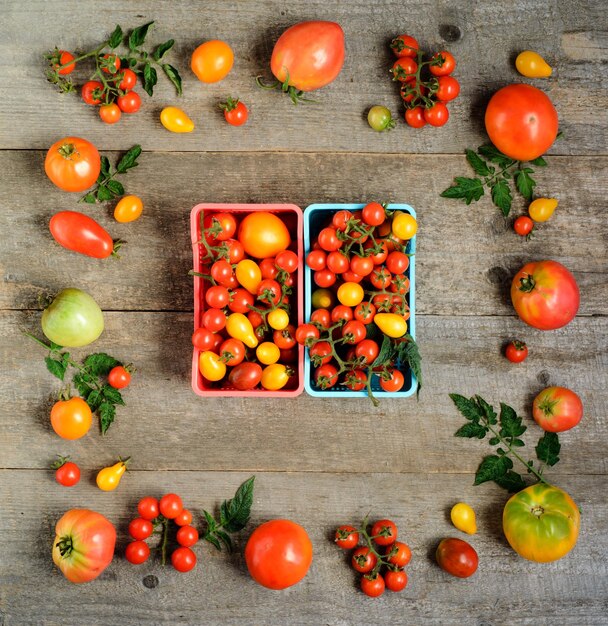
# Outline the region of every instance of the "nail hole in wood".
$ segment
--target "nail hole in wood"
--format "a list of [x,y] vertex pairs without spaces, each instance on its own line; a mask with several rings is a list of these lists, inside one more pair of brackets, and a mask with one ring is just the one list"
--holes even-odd
[[445,24],[439,26],[439,35],[447,42],[452,43],[457,41],[462,38],[462,31],[458,26],[450,24]]
[[149,589],[152,589],[157,587],[159,583],[157,576],[153,575],[148,575],[144,577],[142,581],[144,586]]
[[545,386],[548,386],[550,381],[550,373],[546,370],[541,370],[537,376],[537,381],[538,379],[539,383]]

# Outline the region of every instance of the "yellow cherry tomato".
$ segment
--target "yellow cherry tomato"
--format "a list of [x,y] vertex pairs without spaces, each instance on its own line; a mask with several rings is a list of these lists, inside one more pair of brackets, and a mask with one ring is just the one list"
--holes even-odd
[[548,64],[539,54],[533,51],[527,50],[520,53],[517,57],[515,62],[517,71],[523,76],[531,78],[542,78],[551,76],[552,72],[552,68]]
[[337,298],[341,304],[352,307],[357,305],[364,300],[364,289],[360,284],[353,282],[346,282],[341,284],[337,292]]
[[558,205],[558,200],[554,198],[538,198],[531,203],[528,208],[529,217],[536,222],[544,222],[550,219]]
[[275,363],[267,366],[262,373],[261,384],[264,389],[272,391],[278,390],[284,387],[288,381],[292,372],[291,370],[284,365],[279,363]]
[[460,502],[452,507],[450,514],[451,520],[454,526],[461,531],[470,534],[475,534],[477,531],[475,511],[470,506],[462,502]]
[[257,263],[250,259],[243,259],[237,265],[235,271],[236,278],[240,285],[244,287],[251,294],[256,295],[258,287],[262,280],[262,273]]
[[96,479],[97,486],[104,491],[111,491],[117,488],[123,475],[127,469],[128,459],[124,461],[120,460],[112,466],[106,467],[98,472]]
[[212,40],[199,45],[192,54],[191,63],[191,69],[200,81],[206,83],[215,83],[225,78],[232,68],[234,60],[234,55],[232,50],[229,45],[222,41],[218,40]]
[[377,313],[374,317],[373,321],[384,334],[392,338],[399,338],[405,335],[407,331],[407,323],[401,315],[390,313]]
[[258,339],[257,339],[252,325],[248,318],[243,313],[231,313],[226,320],[226,331],[230,336],[243,342],[247,346],[251,348],[256,348],[258,344]]
[[143,204],[141,199],[134,195],[126,195],[118,202],[114,210],[114,218],[120,223],[128,223],[137,220],[140,216],[143,210]]
[[266,341],[260,344],[256,349],[255,354],[258,358],[258,361],[264,365],[271,365],[277,362],[281,357],[281,352],[276,344],[270,341]]
[[392,233],[395,237],[404,240],[408,240],[415,236],[418,228],[416,219],[408,213],[398,211],[394,214],[391,227]]
[[335,299],[333,292],[328,289],[321,288],[315,290],[312,294],[311,301],[314,309],[320,309],[318,308],[328,309],[332,307],[334,303]]
[[165,128],[171,132],[178,133],[187,133],[192,132],[194,128],[194,124],[185,112],[176,107],[171,106],[163,109],[160,115],[160,121]]
[[289,322],[289,315],[285,310],[281,309],[276,309],[267,314],[267,321],[270,327],[276,330],[283,330],[288,326]]
[[226,375],[226,365],[215,352],[208,351],[200,352],[199,359],[199,369],[204,378],[213,382],[221,380]]

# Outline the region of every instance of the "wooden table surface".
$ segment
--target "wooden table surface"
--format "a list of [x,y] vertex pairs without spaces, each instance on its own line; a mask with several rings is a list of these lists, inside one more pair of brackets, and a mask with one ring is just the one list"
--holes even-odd
[[[608,624],[606,452],[608,290],[606,254],[608,32],[604,2],[575,0],[449,3],[392,1],[310,2],[143,2],[7,0],[0,25],[0,137],[1,327],[0,625],[235,624]],[[291,400],[201,399],[190,391],[192,298],[188,211],[198,202],[356,202],[376,199],[410,203],[419,212],[417,318],[426,384],[419,400],[384,400],[377,410],[367,401],[299,398]],[[447,393],[481,394],[491,402],[507,401],[526,417],[530,448],[540,432],[529,416],[532,397],[547,384],[568,385],[582,396],[586,413],[580,426],[562,436],[561,462],[551,472],[551,481],[567,490],[582,508],[582,530],[576,550],[556,564],[538,564],[520,559],[508,546],[500,529],[505,493],[492,485],[472,486],[473,474],[488,444],[453,437],[461,421]],[[551,79],[534,82],[548,92],[557,107],[564,136],[549,152],[549,166],[538,174],[538,193],[560,198],[557,212],[530,243],[519,238],[487,198],[471,207],[438,196],[455,175],[468,175],[462,150],[484,143],[483,112],[490,92],[519,78],[514,69],[514,55],[525,47],[540,51],[557,69]],[[136,364],[138,370],[117,420],[104,439],[95,432],[75,443],[58,440],[49,426],[50,396],[59,385],[46,371],[41,351],[21,330],[39,331],[39,294],[70,286],[90,291],[105,311],[106,330],[94,347]],[[171,57],[184,77],[184,96],[178,101],[163,78],[139,114],[108,128],[76,96],[60,96],[45,82],[41,55],[55,46],[89,50],[119,23],[127,30],[151,19],[157,21],[149,41],[177,40]],[[47,231],[48,220],[57,210],[77,209],[76,198],[53,187],[43,173],[47,147],[64,135],[84,136],[112,158],[138,142],[144,147],[140,166],[124,177],[129,191],[144,198],[144,217],[131,225],[116,225],[108,205],[85,210],[128,244],[120,261],[96,261],[58,248]],[[127,526],[139,497],[177,491],[193,510],[213,509],[252,473],[257,477],[252,519],[232,555],[219,554],[208,544],[196,546],[200,565],[186,576],[152,563],[135,568],[122,558]],[[463,88],[446,127],[416,131],[401,124],[390,134],[374,134],[365,121],[366,108],[380,102],[400,112],[398,92],[387,76],[390,37],[407,30],[433,51],[447,46],[459,60],[456,75]],[[286,98],[256,89],[253,76],[265,72],[275,38],[286,27],[304,19],[339,20],[346,34],[347,59],[339,79],[318,93],[319,104],[294,108]],[[330,539],[336,524],[359,521],[367,513],[394,518],[413,551],[408,589],[370,601],[356,589],[356,577]],[[567,328],[545,334],[517,320],[507,297],[511,276],[526,260],[554,258],[572,270],[582,290],[579,315]],[[307,528],[316,550],[312,568],[302,583],[281,593],[265,590],[249,579],[241,552],[255,524],[276,517],[292,518]],[[67,508],[88,507],[106,514],[119,532],[117,558],[96,582],[78,588],[66,582],[50,559],[54,524]],[[451,579],[434,564],[433,552],[439,538],[459,534],[449,523],[449,508],[462,499],[476,508],[480,532],[470,539],[480,556],[479,572],[469,580]],[[217,85],[200,84],[188,68],[192,48],[210,37],[229,41],[237,59],[229,78]],[[93,484],[96,469],[130,454],[133,467],[117,491],[104,495]],[[48,467],[56,453],[70,454],[83,468],[84,480],[70,491],[57,486]],[[184,136],[167,133],[157,120],[160,108],[179,103],[197,123],[196,132]],[[227,95],[238,95],[251,106],[250,122],[240,130],[226,126],[215,104]],[[502,343],[516,336],[528,341],[532,352],[525,363],[513,367],[501,354]]]

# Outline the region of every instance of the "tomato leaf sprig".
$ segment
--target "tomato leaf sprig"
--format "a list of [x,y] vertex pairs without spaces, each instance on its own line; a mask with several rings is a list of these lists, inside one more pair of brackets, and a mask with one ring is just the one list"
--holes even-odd
[[477,175],[473,178],[463,177],[455,177],[453,185],[442,192],[441,197],[463,200],[468,206],[472,201],[477,201],[484,195],[486,187],[490,192],[492,201],[501,211],[506,218],[510,214],[513,198],[511,181],[514,182],[516,190],[527,200],[532,200],[534,188],[537,184],[535,179],[530,175],[535,172],[531,166],[544,167],[548,164],[542,156],[529,162],[517,161],[505,155],[492,145],[481,145],[476,152],[470,149],[465,151],[467,161]]
[[215,519],[208,511],[202,510],[207,524],[207,528],[203,539],[212,544],[216,549],[221,551],[223,543],[229,552],[232,551],[233,545],[229,533],[235,533],[243,530],[248,523],[253,502],[254,475],[239,486],[233,498],[223,501],[220,507],[219,520]]
[[91,204],[107,201],[121,196],[125,194],[124,186],[118,181],[113,178],[118,174],[124,174],[130,169],[135,167],[139,164],[137,160],[141,154],[142,150],[141,146],[137,144],[128,150],[119,160],[113,172],[109,159],[105,156],[101,156],[101,170],[94,189],[83,196],[79,201]]
[[527,429],[514,409],[505,403],[501,403],[500,417],[496,412],[481,396],[477,395],[469,399],[453,392],[450,397],[467,422],[455,432],[455,436],[459,437],[483,439],[490,433],[489,445],[497,446],[495,454],[485,456],[477,469],[474,484],[478,485],[492,480],[499,486],[511,492],[517,492],[527,487],[523,476],[513,470],[513,458],[525,466],[528,474],[533,474],[539,482],[547,483],[543,476],[544,466],[554,466],[559,460],[560,445],[557,433],[545,432],[536,445],[535,449],[538,462],[536,466],[533,460],[526,461],[515,449],[523,447],[525,444],[521,437]]

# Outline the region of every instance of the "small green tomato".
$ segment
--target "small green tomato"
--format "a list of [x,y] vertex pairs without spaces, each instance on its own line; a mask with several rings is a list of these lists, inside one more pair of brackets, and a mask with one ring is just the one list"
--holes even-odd
[[392,118],[390,110],[386,107],[379,105],[375,105],[370,108],[367,118],[370,126],[373,130],[380,132],[390,130],[395,127],[395,122]]

